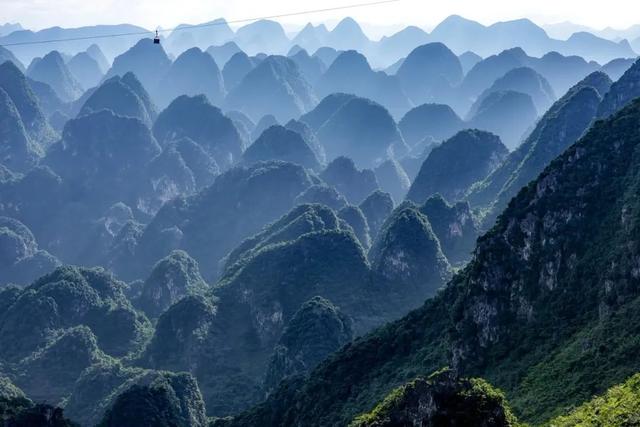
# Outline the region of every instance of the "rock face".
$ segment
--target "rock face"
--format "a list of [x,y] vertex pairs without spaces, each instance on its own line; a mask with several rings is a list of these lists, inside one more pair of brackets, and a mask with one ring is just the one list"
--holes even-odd
[[393,199],[389,193],[385,193],[379,190],[376,190],[367,197],[359,206],[366,218],[372,240],[375,239],[384,222],[394,209]]
[[345,196],[350,203],[354,204],[358,204],[364,200],[369,194],[378,189],[378,184],[374,172],[368,169],[358,170],[352,160],[346,157],[338,157],[330,163],[320,175],[323,181],[336,188],[339,192]]
[[174,251],[157,263],[142,287],[140,294],[136,299],[134,303],[151,318],[156,318],[172,305],[182,298],[188,295],[205,295],[209,288],[200,274],[198,263],[183,251]]
[[27,285],[37,278],[51,271],[60,265],[59,261],[47,252],[39,249],[35,238],[30,230],[22,223],[14,219],[6,217],[0,217],[0,264],[1,268],[0,277],[0,285],[11,283]]
[[467,202],[459,202],[453,205],[449,205],[440,195],[436,195],[429,198],[419,209],[427,218],[440,243],[442,251],[452,265],[460,265],[466,263],[471,257],[473,249],[475,248],[476,240],[479,236],[479,231],[469,206]]
[[423,164],[407,195],[407,199],[421,204],[434,194],[440,194],[448,201],[453,202],[462,199],[470,186],[476,182],[485,178],[502,162],[509,152],[497,136],[487,132],[475,130],[466,130],[459,133],[439,146],[433,149]]
[[80,52],[70,59],[67,65],[70,72],[82,87],[88,89],[96,86],[102,78],[105,70],[103,71],[97,61],[87,52]]
[[225,94],[224,82],[219,68],[214,59],[208,54],[195,47],[184,52],[172,63],[166,74],[160,82],[157,91],[160,105],[164,107],[168,105],[176,98],[182,95],[194,96],[204,94],[212,105],[222,105]]
[[310,371],[329,355],[353,339],[352,321],[329,301],[321,297],[315,297],[302,305],[289,322],[277,344],[268,365],[265,381],[265,390],[273,390],[283,380],[290,376],[304,374]]
[[[560,408],[572,407],[622,381],[638,368],[628,357],[629,351],[637,351],[637,343],[627,347],[638,323],[639,292],[633,270],[638,248],[633,234],[638,226],[636,198],[638,159],[636,155],[640,138],[640,102],[636,101],[605,121],[599,121],[578,141],[547,167],[543,173],[515,197],[490,231],[479,239],[472,261],[441,293],[404,319],[376,332],[363,341],[342,350],[314,371],[307,381],[288,390],[279,389],[267,403],[235,420],[235,425],[256,425],[252,420],[269,418],[272,425],[327,423],[348,424],[355,411],[366,411],[396,385],[405,383],[408,369],[424,375],[450,363],[461,375],[483,376],[506,391],[515,411],[526,422],[541,423],[555,415]],[[276,412],[283,404],[289,409],[285,422]],[[564,326],[550,336],[548,329],[560,324]],[[584,337],[590,337],[588,348]]]
[[285,122],[311,110],[317,101],[309,84],[302,75],[296,64],[288,58],[280,56],[269,56],[248,73],[238,85],[232,89],[227,97],[227,106],[231,109],[237,109],[247,114],[255,120],[267,114],[272,114],[281,122]]
[[262,161],[279,160],[298,164],[309,169],[318,171],[320,168],[320,163],[312,150],[301,135],[282,126],[277,125],[271,127],[264,131],[258,139],[243,153],[242,158],[243,162],[249,165]]
[[491,132],[499,136],[506,146],[511,149],[515,148],[519,145],[527,130],[532,126],[538,115],[537,111],[530,96],[519,92],[511,91],[497,91],[490,94],[481,102],[474,114],[469,121],[470,126]]
[[458,379],[449,369],[434,374],[427,379],[419,378],[393,391],[369,413],[358,416],[349,426],[356,427],[385,427],[418,425],[422,426],[455,425],[472,425],[480,427],[515,427],[519,425],[506,402],[503,394],[481,379]]
[[232,166],[241,156],[243,145],[240,135],[232,120],[225,116],[220,109],[210,104],[206,98],[202,95],[191,97],[185,95],[177,98],[159,115],[153,127],[153,133],[159,142],[163,145],[186,136],[200,145],[205,151],[211,155],[220,168],[225,170]]
[[402,63],[396,74],[402,86],[416,106],[428,102],[441,102],[446,101],[449,95],[446,90],[458,85],[462,80],[463,74],[459,59],[443,43],[431,43],[415,48]]
[[552,88],[548,81],[541,75],[529,67],[519,67],[509,71],[503,76],[498,79],[487,89],[481,94],[472,106],[468,116],[473,117],[484,101],[491,93],[503,91],[514,91],[529,95],[533,101],[537,111],[542,114],[555,102],[556,98]]
[[91,94],[80,109],[79,116],[85,115],[105,109],[110,110],[116,114],[127,117],[137,118],[150,128],[157,117],[156,108],[151,102],[148,94],[137,79],[133,73],[127,73],[123,77],[117,76],[110,78],[103,83],[96,89]]
[[438,141],[446,140],[464,128],[464,122],[449,106],[440,104],[423,104],[409,111],[400,121],[398,125],[406,142],[411,146],[416,145],[427,137],[430,137]]
[[602,96],[608,92],[612,81],[603,73],[597,72],[590,75],[570,89],[568,93],[555,103],[541,119],[525,142],[508,156],[500,166],[482,182],[475,185],[466,197],[473,206],[492,207],[492,214],[488,214],[484,222],[486,228],[490,227],[497,216],[506,206],[509,200],[523,187],[537,176],[547,165],[580,137],[592,122],[596,114]]
[[348,205],[339,210],[338,217],[346,222],[353,230],[356,236],[365,250],[368,250],[371,245],[371,238],[369,233],[369,229],[366,218],[360,208],[352,205]]
[[353,98],[340,107],[320,128],[317,132],[318,139],[326,150],[327,158],[332,160],[340,156],[350,157],[360,168],[372,168],[386,159],[390,156],[402,156],[406,151],[406,145],[395,122],[389,113],[383,106],[364,98]]
[[46,83],[52,87],[60,99],[66,102],[72,101],[78,98],[82,93],[82,88],[78,82],[68,69],[66,63],[58,51],[53,51],[39,59],[34,60],[27,71],[27,75],[32,79]]
[[384,223],[369,253],[369,257],[374,271],[395,287],[409,301],[413,301],[413,306],[430,296],[449,279],[451,273],[449,264],[440,247],[439,241],[434,233],[428,220],[412,202],[405,202],[397,208]]
[[139,385],[134,385],[119,395],[100,423],[99,427],[143,427],[162,426],[207,427],[207,421],[203,400],[195,379],[187,374],[170,374],[166,373],[147,384]]
[[51,144],[57,137],[49,125],[41,109],[37,98],[30,86],[24,74],[11,62],[8,61],[0,65],[0,86],[11,99],[20,116],[27,134],[33,142],[39,144],[44,148]]

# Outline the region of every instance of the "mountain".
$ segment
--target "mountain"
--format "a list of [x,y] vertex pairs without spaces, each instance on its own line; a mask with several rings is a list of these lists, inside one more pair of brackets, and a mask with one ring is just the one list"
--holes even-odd
[[74,77],[83,88],[91,88],[96,86],[102,79],[104,72],[96,60],[91,55],[86,52],[81,52],[77,54],[66,63],[69,70]]
[[442,43],[431,43],[415,48],[402,63],[396,74],[404,90],[408,94],[415,105],[427,102],[446,102],[450,96],[447,88],[457,86],[462,80],[463,76],[462,67],[457,56]]
[[[228,42],[234,37],[234,33],[227,23],[225,19],[217,19],[215,20],[199,24],[197,28],[190,28],[192,25],[182,24],[177,26],[166,39],[166,44],[169,46],[171,51],[178,55],[187,50],[194,47],[198,47],[203,50],[212,45],[221,45]],[[185,44],[188,39],[191,43]]]
[[243,143],[238,132],[231,119],[225,116],[219,108],[211,105],[205,96],[201,95],[191,97],[184,95],[175,99],[158,117],[153,126],[153,133],[162,146],[181,137],[188,137],[205,149],[223,170],[227,169],[240,159],[243,147]]
[[320,77],[327,69],[327,67],[321,59],[315,56],[310,56],[306,50],[301,49],[297,52],[289,56],[297,65],[305,79],[312,85],[316,83]]
[[601,71],[605,72],[613,81],[619,80],[622,76],[636,61],[636,59],[630,58],[618,58],[607,63],[601,67]]
[[2,255],[0,262],[2,269],[0,276],[0,285],[11,283],[27,285],[37,278],[50,272],[60,265],[60,261],[45,251],[40,249],[36,240],[30,229],[19,221],[9,217],[0,217],[0,251]]
[[[265,225],[278,218],[290,209],[296,196],[314,183],[310,175],[301,166],[280,162],[268,162],[254,165],[248,168],[240,167],[233,168],[217,177],[213,184],[194,196],[179,197],[165,204],[146,227],[137,242],[135,259],[127,260],[127,265],[119,266],[122,273],[135,278],[146,275],[157,261],[176,249],[184,250],[199,263],[203,276],[208,280],[216,275],[218,267],[216,263],[245,238],[258,231]],[[212,238],[219,243],[213,246],[208,243]]]
[[342,52],[330,47],[324,46],[317,49],[312,56],[320,58],[322,60],[326,67],[330,67],[339,54]]
[[286,35],[284,30],[278,22],[262,19],[251,23],[241,27],[236,31],[234,41],[241,49],[251,55],[262,53],[268,53],[278,55],[282,55],[286,53],[290,45],[290,41]]
[[224,67],[231,57],[232,57],[237,53],[241,52],[240,48],[234,41],[230,41],[220,45],[214,45],[210,46],[206,49],[206,53],[213,57],[216,63],[220,67]]
[[338,50],[351,50],[366,51],[369,46],[370,41],[364,33],[358,23],[353,19],[348,17],[341,20],[329,33],[326,37],[326,45]]
[[350,157],[358,166],[371,168],[390,157],[403,155],[407,149],[406,145],[398,128],[393,118],[384,107],[370,100],[356,97],[348,101],[337,110],[320,128],[317,132],[318,139],[325,149],[329,160],[341,156]]
[[469,261],[479,235],[479,230],[468,203],[464,202],[460,202],[453,204],[449,204],[439,193],[427,199],[419,208],[420,212],[427,217],[432,228],[440,243],[443,252],[451,264],[455,266],[463,265]]
[[194,96],[204,94],[213,105],[223,105],[225,90],[222,75],[214,59],[206,53],[195,47],[185,51],[173,62],[165,75],[160,81],[156,93],[161,107],[169,105],[174,99],[182,95]]
[[[516,415],[524,422],[542,423],[623,381],[639,369],[637,361],[620,349],[634,333],[638,320],[636,313],[638,290],[629,280],[631,273],[624,264],[633,248],[620,244],[636,226],[636,220],[620,213],[635,206],[630,198],[635,188],[636,161],[631,154],[640,140],[636,124],[640,116],[640,103],[635,102],[608,120],[597,122],[586,135],[549,166],[539,177],[513,199],[492,230],[480,239],[471,263],[437,296],[401,320],[378,330],[356,344],[343,349],[314,371],[309,378],[279,389],[267,402],[230,421],[227,425],[259,425],[258,419],[269,419],[271,425],[328,423],[347,424],[358,414],[368,411],[395,387],[418,375],[426,375],[450,363],[459,375],[481,376],[504,390]],[[563,325],[552,335],[545,333],[551,325]],[[283,405],[290,409],[284,414],[277,410]],[[619,274],[616,283],[607,279]],[[591,347],[583,347],[588,336]]]
[[35,80],[49,84],[55,91],[58,96],[64,101],[68,102],[77,99],[82,93],[82,87],[68,69],[60,53],[56,51],[52,51],[40,59],[37,59],[32,62],[27,71],[27,76]]
[[410,180],[400,163],[393,159],[389,159],[377,166],[374,171],[381,190],[392,195],[393,199],[398,202],[403,200],[411,184]]
[[481,129],[497,134],[507,147],[512,149],[518,146],[526,133],[535,122],[538,116],[538,113],[532,99],[529,95],[514,91],[509,90],[492,92],[474,109],[475,114],[469,118],[468,122],[470,127]]
[[146,125],[150,127],[157,116],[156,108],[151,102],[148,94],[137,79],[133,73],[129,72],[122,77],[116,76],[108,79],[91,93],[80,109],[79,116],[90,114],[105,109],[107,109],[121,116],[137,118]]
[[12,62],[23,72],[25,71],[24,66],[15,56],[11,51],[1,46],[0,47],[0,64],[1,64],[7,61],[11,61]]
[[128,50],[114,59],[112,67],[105,75],[105,79],[118,75],[122,76],[128,72],[133,72],[145,88],[149,90],[152,97],[156,103],[159,99],[155,92],[161,79],[168,71],[171,66],[171,61],[166,54],[162,47],[154,44],[152,39],[146,38],[139,41],[132,47]]
[[[126,50],[126,47],[134,45],[141,37],[139,33],[151,33],[143,28],[127,24],[119,25],[101,25],[71,28],[52,27],[37,31],[25,30],[16,31],[0,38],[0,45],[16,43],[26,43],[19,46],[13,46],[12,50],[23,63],[30,63],[34,57],[42,57],[53,50],[75,54],[86,50],[94,44],[98,45],[105,55],[110,59]],[[41,43],[49,40],[71,39],[75,40],[60,42]],[[130,36],[120,36],[124,33]]]
[[528,61],[528,57],[524,51],[520,48],[513,48],[503,51],[499,54],[490,56],[479,62],[466,74],[460,88],[462,95],[468,97],[472,101],[497,80],[511,70],[525,65]]
[[394,210],[384,223],[369,252],[369,258],[374,272],[386,281],[402,288],[403,297],[410,301],[421,301],[435,294],[439,287],[449,279],[451,275],[450,265],[441,250],[439,242],[433,231],[427,218],[410,202],[405,202]]
[[439,194],[451,203],[461,200],[468,189],[471,185],[489,175],[502,161],[509,152],[497,136],[487,132],[475,130],[466,130],[460,132],[437,147],[433,149],[423,164],[407,195],[407,199],[421,204],[434,194]]
[[62,178],[72,195],[92,212],[101,213],[117,202],[123,202],[130,206],[136,206],[141,193],[145,166],[162,150],[146,125],[137,119],[119,116],[108,110],[102,110],[70,121],[65,126],[61,141],[50,148],[43,162]]
[[521,67],[510,70],[503,76],[495,81],[492,85],[481,94],[472,106],[467,117],[472,117],[476,114],[479,107],[489,95],[495,92],[506,91],[513,91],[529,95],[535,104],[536,110],[542,113],[546,111],[552,105],[556,98],[552,88],[546,79],[531,68],[525,67]]
[[387,66],[396,62],[401,58],[405,58],[417,46],[425,45],[429,40],[429,36],[425,31],[418,27],[414,26],[408,26],[392,35],[388,36],[383,36],[370,54],[376,63],[383,64]]
[[[5,361],[17,361],[48,345],[51,337],[67,328],[84,325],[96,336],[98,347],[107,354],[114,356],[121,356],[140,350],[150,330],[150,324],[144,315],[137,313],[126,299],[124,295],[125,284],[117,281],[102,269],[84,269],[72,267],[62,267],[43,277],[21,291],[13,301],[7,306],[0,324],[0,340],[3,344],[2,356]],[[62,355],[53,353],[53,357],[58,358]]]
[[241,110],[254,119],[261,117],[266,114],[273,114],[280,122],[285,122],[292,118],[296,118],[310,110],[315,106],[316,100],[309,83],[305,80],[296,64],[291,59],[281,56],[270,56],[265,59],[245,76],[240,83],[229,92],[226,101],[228,108]]
[[316,26],[308,22],[303,29],[298,32],[291,42],[292,44],[297,45],[309,52],[314,52],[321,47],[326,45],[326,42],[329,32],[324,24]]
[[389,76],[382,72],[374,72],[365,56],[352,49],[341,53],[332,63],[325,73],[318,80],[315,87],[316,91],[321,98],[334,93],[349,93],[376,101],[387,108],[395,115],[403,115],[412,105],[401,87],[399,79],[393,76]]
[[458,56],[458,58],[462,67],[463,73],[465,75],[478,63],[484,59],[482,57],[470,51],[467,51]]
[[370,233],[371,238],[375,239],[384,222],[394,209],[394,204],[390,194],[377,190],[369,195],[359,206],[366,218]]
[[5,23],[0,25],[0,36],[4,36],[13,32],[22,30],[23,28],[20,23]]
[[330,162],[320,176],[326,183],[336,188],[339,192],[345,196],[350,203],[354,204],[358,204],[364,200],[369,194],[378,189],[378,184],[374,172],[368,169],[358,170],[353,160],[341,156]]
[[507,205],[510,199],[516,195],[519,190],[537,177],[549,163],[563,152],[581,136],[591,124],[595,117],[603,96],[608,92],[612,82],[603,72],[595,72],[580,82],[552,106],[537,124],[535,128],[523,144],[510,154],[500,166],[483,181],[472,188],[467,198],[475,206],[481,205],[486,207],[491,206],[493,213],[484,220],[486,226],[491,227],[494,219]]
[[566,40],[551,39],[544,30],[529,20],[523,19],[496,23],[486,26],[459,16],[450,16],[440,23],[430,34],[431,40],[444,43],[455,52],[460,53],[470,50],[484,57],[496,54],[506,49],[514,47],[514,40],[518,40],[516,44],[530,54],[536,56],[541,56],[553,50],[565,55],[577,55],[589,60],[594,60],[600,63],[604,63],[618,57],[629,57],[632,50],[627,41],[617,43],[597,36],[587,32],[575,32]]
[[92,57],[96,62],[99,66],[102,73],[106,73],[110,67],[110,63],[109,62],[102,51],[98,45],[93,44],[86,49],[86,53]]
[[34,166],[40,158],[44,156],[44,151],[40,145],[31,141],[31,139],[27,134],[24,124],[14,103],[5,90],[0,87],[0,163],[16,172],[23,172]]
[[552,87],[555,94],[562,94],[567,92],[571,87],[591,73],[598,70],[599,65],[592,61],[588,62],[580,56],[564,56],[557,52],[550,52],[539,58],[528,58],[522,65],[531,67],[547,80]]
[[310,371],[328,356],[353,339],[352,321],[329,301],[321,297],[314,297],[302,305],[289,322],[275,348],[266,371],[265,386],[266,390],[272,390],[279,385],[282,380],[295,375],[302,375]]
[[598,117],[605,118],[624,107],[637,97],[640,92],[640,60],[638,60],[626,71],[620,79],[612,84],[610,89],[606,94],[598,110]]
[[342,220],[352,229],[358,240],[364,249],[367,250],[371,247],[371,239],[367,222],[367,220],[362,211],[358,206],[348,205],[338,211],[337,215]]
[[336,211],[338,211],[348,205],[346,198],[333,187],[325,184],[315,184],[308,188],[297,196],[294,201],[294,205],[315,204],[323,205]]
[[301,135],[282,126],[277,125],[267,128],[254,143],[250,145],[242,155],[242,159],[245,164],[249,165],[263,161],[278,160],[298,164],[309,169],[318,171],[320,168],[320,163],[312,150],[302,137]]
[[399,122],[398,125],[406,142],[411,146],[416,145],[427,137],[431,137],[438,141],[446,140],[451,137],[464,128],[464,122],[448,105],[438,104],[423,104],[411,110],[405,114]]
[[151,318],[157,318],[167,309],[181,299],[188,295],[205,295],[210,288],[201,276],[197,262],[184,251],[173,251],[166,257],[159,261],[154,267],[142,286],[139,294],[133,303]]
[[314,131],[307,124],[302,121],[293,119],[286,123],[285,127],[299,134],[307,144],[313,151],[318,160],[322,164],[326,164],[326,154],[322,146],[316,137]]
[[439,425],[443,423],[450,425],[472,425],[484,427],[517,427],[519,423],[508,405],[502,392],[494,388],[484,380],[476,378],[471,379],[459,378],[450,369],[443,369],[425,378],[419,377],[392,391],[370,412],[358,416],[350,426],[357,427],[389,427],[419,423],[424,426]]
[[355,96],[347,93],[334,93],[322,99],[318,105],[312,110],[304,114],[300,117],[300,121],[304,122],[310,127],[313,132],[317,132],[337,111],[349,101],[355,98]]
[[224,83],[227,91],[230,91],[238,85],[244,78],[255,66],[254,62],[246,53],[239,51],[231,56],[224,66],[222,73],[224,79]]
[[35,94],[31,88],[24,74],[11,62],[6,62],[0,65],[0,86],[11,99],[20,116],[27,134],[33,142],[38,144],[44,148],[54,141],[56,137],[55,133],[51,128],[46,119]]
[[261,136],[263,132],[273,126],[279,126],[280,124],[276,118],[272,114],[267,114],[260,118],[260,119],[256,124],[251,134],[251,143],[256,140]]

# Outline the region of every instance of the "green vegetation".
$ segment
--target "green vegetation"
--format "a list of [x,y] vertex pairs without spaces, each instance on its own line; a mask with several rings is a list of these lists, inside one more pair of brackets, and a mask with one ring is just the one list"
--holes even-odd
[[588,427],[628,427],[640,425],[640,374],[636,374],[620,385],[615,386],[608,390],[604,395],[596,397],[590,401],[578,407],[568,415],[555,418],[548,423],[548,427],[571,427],[575,426]]
[[419,378],[395,389],[371,411],[355,418],[350,427],[383,427],[427,425],[495,426],[518,426],[519,424],[507,404],[503,393],[481,379],[458,379],[449,369],[443,369],[426,378]]

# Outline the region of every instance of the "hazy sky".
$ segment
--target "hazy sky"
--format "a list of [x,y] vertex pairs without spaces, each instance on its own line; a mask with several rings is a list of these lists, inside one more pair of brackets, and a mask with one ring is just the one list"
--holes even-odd
[[[141,0],[0,0],[0,21],[19,22],[28,28],[37,29],[53,26],[69,27],[98,24],[131,23],[149,28],[174,26],[180,23],[198,23],[222,17],[232,20],[361,3],[367,0]],[[280,19],[282,23],[301,24],[308,22],[334,21],[345,16],[351,16],[362,22],[391,27],[410,24],[430,28],[448,15],[458,14],[487,24],[502,20],[527,17],[540,24],[553,23],[569,20],[575,23],[601,28],[608,26],[623,28],[640,22],[640,0],[610,0],[604,1],[582,0],[401,0],[395,3],[341,11],[320,13]]]

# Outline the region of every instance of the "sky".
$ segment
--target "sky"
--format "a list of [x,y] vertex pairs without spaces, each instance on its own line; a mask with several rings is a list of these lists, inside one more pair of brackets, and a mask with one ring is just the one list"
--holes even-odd
[[[368,0],[139,0],[0,0],[0,22],[19,22],[26,28],[37,30],[53,26],[72,27],[101,24],[130,23],[149,28],[170,28],[182,23],[196,24],[223,17],[229,20],[235,20],[363,3]],[[395,3],[277,19],[292,30],[308,22],[333,22],[350,15],[360,22],[380,27],[378,31],[392,30],[407,25],[416,25],[428,30],[449,15],[456,14],[487,24],[510,19],[528,18],[541,25],[568,21],[598,29],[606,27],[625,28],[640,22],[640,0],[609,0],[605,2],[590,0],[401,0]]]

